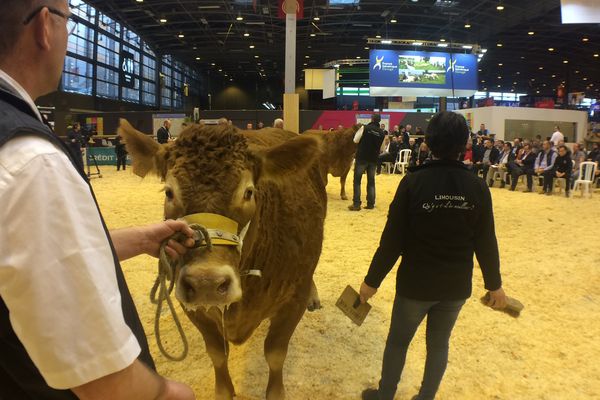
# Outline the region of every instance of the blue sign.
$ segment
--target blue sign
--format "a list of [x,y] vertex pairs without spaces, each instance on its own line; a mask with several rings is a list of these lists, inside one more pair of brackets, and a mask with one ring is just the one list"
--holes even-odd
[[477,56],[470,54],[461,54],[433,52],[381,50],[370,50],[370,96],[447,96],[466,97],[473,95],[478,90],[477,65]]

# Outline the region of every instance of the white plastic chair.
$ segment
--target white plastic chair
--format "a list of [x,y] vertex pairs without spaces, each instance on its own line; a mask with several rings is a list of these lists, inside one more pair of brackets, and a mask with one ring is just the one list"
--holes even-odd
[[591,198],[593,190],[591,188],[595,179],[596,163],[589,161],[580,163],[579,178],[575,181],[573,191],[577,190],[581,186],[582,197],[587,193]]
[[408,167],[411,154],[412,151],[409,149],[404,149],[399,152],[398,158],[393,168],[393,173],[395,173],[397,168],[401,168],[402,174],[405,174],[406,170]]
[[384,162],[383,165],[386,168],[387,174],[391,174],[393,166],[398,162],[399,162],[400,153],[398,153],[398,154],[395,161],[393,162]]

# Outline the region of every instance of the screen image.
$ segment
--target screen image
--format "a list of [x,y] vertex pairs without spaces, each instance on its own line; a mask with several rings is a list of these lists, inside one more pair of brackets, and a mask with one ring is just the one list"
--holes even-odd
[[404,83],[438,84],[443,85],[446,83],[446,57],[411,56],[405,55],[399,55],[399,82]]
[[471,97],[478,89],[477,71],[477,57],[472,54],[411,51],[381,50],[370,50],[370,96],[444,96]]

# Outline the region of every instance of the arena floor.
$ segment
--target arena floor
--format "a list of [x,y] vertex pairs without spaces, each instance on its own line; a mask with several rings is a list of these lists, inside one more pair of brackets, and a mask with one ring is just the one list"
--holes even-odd
[[[600,192],[592,199],[551,197],[513,192],[492,188],[505,290],[526,305],[523,314],[518,320],[482,306],[478,299],[484,292],[480,271],[475,270],[474,294],[464,307],[454,331],[448,369],[437,398],[442,400],[523,399],[569,400],[600,399],[600,249],[598,242],[600,207]],[[348,202],[339,200],[337,179],[332,179],[328,188],[329,205],[323,254],[315,276],[324,308],[318,312],[305,314],[292,339],[285,369],[288,400],[360,399],[361,389],[377,383],[394,294],[395,273],[389,275],[372,303],[373,309],[362,327],[355,327],[334,305],[347,283],[358,287],[365,274],[384,225],[388,207],[399,181],[399,176],[380,175],[377,179],[377,206],[376,210],[353,213],[346,209]],[[213,399],[214,382],[212,366],[199,333],[180,312],[190,343],[190,356],[180,363],[167,361],[157,350],[153,332],[154,307],[147,298],[155,276],[156,262],[145,255],[124,263],[126,277],[148,335],[151,348],[161,373],[191,385],[199,399]],[[118,173],[111,167],[102,167],[104,178],[92,180],[102,209],[110,229],[153,222],[161,219],[163,195],[159,181],[154,178],[140,179],[127,171]],[[229,368],[240,400],[264,399],[268,370],[261,351],[265,330],[264,323],[247,344],[232,349]],[[424,332],[421,328],[412,344],[397,399],[408,399],[418,391],[424,364]],[[170,319],[163,318],[168,346],[178,350],[178,341]]]

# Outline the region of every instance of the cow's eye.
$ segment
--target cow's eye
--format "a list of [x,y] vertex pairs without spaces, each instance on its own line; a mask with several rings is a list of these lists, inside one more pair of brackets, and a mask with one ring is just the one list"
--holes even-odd
[[165,196],[170,200],[172,200],[174,196],[173,192],[170,188],[166,188],[165,191]]
[[244,200],[248,201],[252,199],[254,193],[254,189],[252,188],[247,188],[244,194]]

